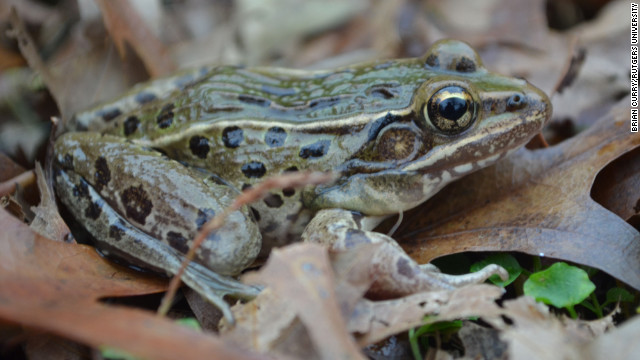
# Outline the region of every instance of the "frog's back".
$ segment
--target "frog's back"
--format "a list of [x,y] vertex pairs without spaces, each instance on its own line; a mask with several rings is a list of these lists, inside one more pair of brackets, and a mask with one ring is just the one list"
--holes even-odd
[[299,125],[357,117],[362,114],[374,114],[390,110],[407,108],[417,87],[429,77],[434,75],[418,58],[404,60],[379,61],[356,65],[333,71],[303,71],[268,68],[245,68],[234,66],[219,66],[186,72],[175,77],[157,80],[137,86],[119,99],[76,115],[74,122],[76,128],[96,130],[106,128],[122,127],[121,136],[151,139],[192,126],[204,126],[222,121],[240,121],[249,120],[270,123],[279,122]]

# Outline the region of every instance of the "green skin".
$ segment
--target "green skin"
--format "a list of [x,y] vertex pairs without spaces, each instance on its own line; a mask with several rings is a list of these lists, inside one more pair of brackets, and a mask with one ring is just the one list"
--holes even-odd
[[421,58],[370,62],[330,71],[315,72],[265,68],[216,67],[139,86],[115,102],[77,115],[72,121],[77,132],[64,133],[55,143],[56,191],[73,216],[94,236],[103,248],[173,275],[201,225],[232,202],[238,192],[266,178],[290,171],[332,171],[338,179],[330,184],[272,191],[267,198],[231,215],[225,225],[206,240],[182,280],[207,297],[231,317],[222,295],[253,296],[258,290],[225,277],[236,275],[273,247],[300,240],[324,243],[340,251],[365,243],[385,244],[372,261],[378,270],[385,269],[370,291],[387,295],[400,295],[423,289],[446,288],[477,281],[504,270],[493,267],[478,274],[452,278],[415,263],[388,236],[369,231],[385,217],[418,206],[451,181],[492,164],[529,141],[551,116],[551,106],[545,94],[525,81],[490,73],[484,68],[477,54],[463,42],[448,40],[438,42]]

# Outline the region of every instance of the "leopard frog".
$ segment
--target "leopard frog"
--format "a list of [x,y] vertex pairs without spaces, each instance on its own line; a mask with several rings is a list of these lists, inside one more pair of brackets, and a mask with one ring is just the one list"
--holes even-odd
[[418,265],[404,253],[391,237],[371,230],[383,219],[421,204],[449,182],[494,163],[527,142],[548,120],[552,109],[545,94],[524,80],[487,72],[477,54],[467,44],[449,39],[435,43],[423,57],[370,62],[328,71],[307,71],[229,66],[212,67],[139,86],[116,101],[76,115],[72,121],[73,129],[55,141],[55,181],[57,194],[74,218],[95,238],[102,249],[173,275],[200,227],[229,204],[238,193],[265,178],[293,171],[330,171],[337,176],[335,182],[298,189],[273,190],[266,198],[230,215],[223,228],[209,235],[182,280],[221,308],[227,318],[232,318],[223,296],[252,297],[260,290],[232,278],[272,248],[299,240],[324,243],[336,249],[348,249],[363,243],[382,243],[372,260],[378,273],[371,292],[400,295],[423,289],[442,289],[480,280],[505,270],[495,266],[459,278],[439,273],[427,265]]

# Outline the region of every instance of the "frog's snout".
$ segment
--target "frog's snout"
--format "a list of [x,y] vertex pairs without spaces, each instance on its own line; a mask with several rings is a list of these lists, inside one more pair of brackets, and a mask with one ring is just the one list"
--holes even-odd
[[514,99],[515,95],[510,98],[507,102],[507,106],[516,102],[515,100],[526,103],[520,106],[526,106],[526,114],[527,120],[531,120],[537,122],[541,130],[544,125],[548,122],[552,114],[552,106],[549,97],[541,90],[527,81],[524,91],[525,95],[523,99]]

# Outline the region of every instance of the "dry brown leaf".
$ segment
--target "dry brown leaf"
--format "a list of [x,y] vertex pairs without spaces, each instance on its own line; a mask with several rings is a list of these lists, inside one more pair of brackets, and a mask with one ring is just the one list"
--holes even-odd
[[[376,246],[366,246],[332,256],[332,265],[335,275],[328,266],[325,250],[313,244],[295,244],[274,252],[261,272],[245,275],[245,281],[265,283],[269,286],[251,303],[234,306],[233,311],[237,321],[234,328],[225,327],[221,330],[224,338],[240,343],[250,338],[252,347],[261,352],[318,358],[333,358],[341,352],[345,353],[352,347],[349,333],[356,334],[359,346],[364,346],[424,324],[473,316],[495,316],[503,311],[494,302],[504,293],[500,288],[489,285],[475,285],[451,291],[424,292],[394,300],[374,301],[362,298],[372,281],[369,274],[373,273],[370,258]],[[313,344],[314,351],[308,353],[309,346],[299,344]]]
[[[255,299],[246,304],[238,303],[231,309],[236,321],[235,326],[231,326],[225,321],[221,321],[219,329],[222,338],[226,341],[230,341],[243,346],[248,346],[260,353],[269,353],[280,356],[286,354],[292,357],[306,357],[311,359],[320,358],[315,350],[311,339],[305,327],[296,316],[294,309],[289,305],[289,301],[295,301],[281,296],[269,288],[265,288]],[[282,282],[289,279],[281,279]]]
[[[412,257],[423,264],[439,256],[465,251],[516,251],[570,261],[600,269],[640,290],[640,234],[631,226],[590,198],[590,190],[595,177],[602,168],[615,159],[640,145],[640,133],[630,133],[628,129],[629,99],[625,97],[616,109],[586,131],[556,146],[534,152],[523,149],[495,166],[471,175],[446,188],[417,210],[406,216],[405,225],[399,242]],[[626,194],[632,198],[640,198],[636,188],[634,193]]]
[[116,306],[110,306],[97,301],[104,297],[139,295],[161,291],[165,288],[164,281],[144,276],[130,270],[115,266],[99,256],[92,247],[51,241],[36,234],[25,225],[8,215],[4,210],[0,210],[0,265],[0,320],[48,332],[86,344],[96,348],[107,345],[119,348],[140,357],[158,359],[202,359],[215,353],[222,358],[239,359],[261,358],[222,342],[213,336],[200,333],[156,316],[151,312]]
[[637,359],[640,349],[640,343],[638,340],[638,334],[640,334],[640,316],[636,316],[623,324],[618,328],[611,331],[598,338],[586,347],[584,353],[589,355],[592,359],[606,359],[629,360]]
[[349,321],[349,330],[358,334],[358,341],[360,345],[375,343],[391,335],[405,331],[426,324],[474,316],[480,316],[495,315],[501,311],[494,301],[502,296],[503,290],[495,286],[481,284],[462,287],[451,291],[436,291],[419,293],[398,299],[383,301],[372,301],[364,299],[358,303]]
[[79,360],[86,359],[90,356],[90,352],[87,347],[73,341],[44,333],[39,333],[35,334],[31,333],[26,340],[24,347],[25,354],[29,360]]
[[[252,338],[251,347],[260,352],[278,354],[286,354],[291,356],[308,358],[313,356],[320,357],[318,353],[310,354],[309,350],[312,346],[312,341],[306,327],[297,316],[296,307],[291,306],[289,302],[298,301],[299,292],[289,293],[276,292],[268,286],[258,296],[255,300],[247,304],[238,304],[232,309],[238,324],[232,329],[224,322],[221,330],[225,339],[230,339],[241,344],[245,339]],[[331,253],[331,265],[334,272],[335,289],[337,299],[340,305],[340,311],[345,318],[352,312],[357,302],[361,300],[373,281],[370,275],[372,255],[378,246],[374,245],[366,245],[350,251]],[[249,273],[244,278],[247,283],[264,282],[265,274]],[[275,276],[279,274],[275,274],[269,277],[269,282],[291,282],[292,278]],[[296,259],[289,256],[283,261],[297,263]],[[333,311],[329,308],[322,311]],[[298,281],[308,281],[302,278]]]
[[[600,326],[590,326],[586,323],[566,318],[561,319],[550,313],[546,306],[535,302],[531,297],[521,297],[517,299],[504,302],[504,309],[500,317],[484,317],[482,318],[501,331],[500,338],[508,343],[509,359],[588,359],[592,357],[588,346],[598,334],[594,329],[605,329]],[[605,322],[612,326],[612,316],[596,321],[600,323]],[[509,320],[505,322],[505,316]]]
[[24,168],[17,164],[4,154],[0,152],[0,183],[15,177],[25,172]]
[[467,359],[484,359],[507,360],[508,356],[506,343],[499,339],[499,331],[495,329],[479,325],[470,321],[464,321],[462,326],[457,334],[464,347],[464,354]]
[[[346,329],[346,325],[341,313],[340,303],[335,294],[335,285],[332,271],[326,249],[321,246],[313,244],[294,244],[287,247],[273,251],[264,267],[250,280],[266,284],[279,298],[287,300],[282,301],[301,322],[304,326],[313,344],[313,348],[319,357],[325,359],[359,359],[364,358],[354,340]],[[269,329],[262,326],[268,324],[259,323],[257,329],[273,336]],[[241,319],[239,315],[236,327],[240,326]]]
[[548,30],[545,12],[545,5],[543,0],[530,1],[526,0],[504,0],[471,2],[463,0],[429,0],[431,22],[440,25],[440,29],[449,37],[465,40],[473,44],[494,43],[498,42],[531,46],[538,44],[544,44],[547,38]]
[[29,226],[44,237],[58,241],[66,241],[70,235],[70,230],[60,215],[58,209],[53,192],[48,187],[40,164],[36,162],[36,166],[35,170],[37,178],[38,188],[41,195],[41,200],[39,206],[30,208],[35,215]]
[[98,0],[97,3],[101,8],[104,22],[110,33],[122,58],[126,53],[126,43],[130,44],[134,50],[144,63],[151,77],[156,77],[173,73],[177,69],[167,49],[162,43],[151,31],[137,13],[136,9],[125,0]]
[[[592,189],[591,195],[594,200],[623,219],[633,224],[630,218],[640,216],[640,195],[637,190],[640,189],[640,148],[636,148],[615,160],[604,168],[597,176]],[[640,224],[637,219],[635,223],[636,228],[640,227]]]

